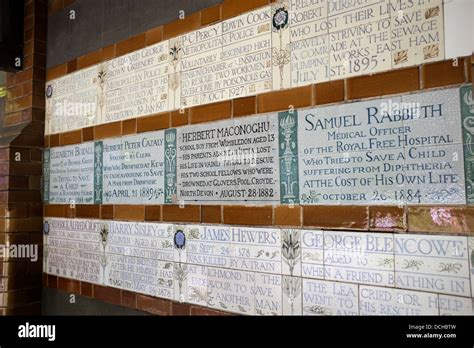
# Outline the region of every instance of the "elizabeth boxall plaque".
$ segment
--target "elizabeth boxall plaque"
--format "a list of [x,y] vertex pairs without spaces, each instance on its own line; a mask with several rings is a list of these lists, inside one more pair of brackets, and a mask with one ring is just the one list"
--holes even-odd
[[[49,195],[44,194],[44,199],[49,198],[47,203],[54,204],[92,204],[94,197],[94,142],[77,145],[48,149],[45,154],[49,154]],[[44,186],[45,194],[48,188]]]

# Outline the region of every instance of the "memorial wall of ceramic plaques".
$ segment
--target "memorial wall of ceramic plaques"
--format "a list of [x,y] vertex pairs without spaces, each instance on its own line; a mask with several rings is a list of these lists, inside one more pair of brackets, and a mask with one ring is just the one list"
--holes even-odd
[[[43,150],[43,203],[48,204],[97,204],[156,205],[168,204],[305,205],[462,205],[474,203],[474,99],[470,85],[313,108],[295,109],[168,129]],[[58,276],[245,315],[473,315],[474,279],[474,241],[473,237],[300,229],[258,228],[244,226],[206,225],[44,218],[44,272]],[[279,90],[438,61],[445,59],[444,6],[442,0],[280,0],[275,3],[47,82],[45,134],[55,134],[97,125]]]
[[74,219],[46,218],[44,226],[44,267],[46,273],[174,300],[247,315],[472,315],[472,283],[474,271],[472,260],[473,237],[430,235],[283,229],[214,225],[183,225]]
[[444,59],[443,0],[365,0],[361,1],[327,0],[316,1],[282,0],[275,3],[116,58],[51,81],[47,84],[46,121],[45,134],[54,134],[93,125],[111,122],[278,90],[420,64]]
[[174,204],[259,204],[388,205],[438,205],[443,204],[460,205],[472,202],[473,159],[471,119],[474,115],[472,91],[468,86],[324,107],[293,110],[145,133],[83,144],[47,149],[44,154],[44,202],[55,204]]

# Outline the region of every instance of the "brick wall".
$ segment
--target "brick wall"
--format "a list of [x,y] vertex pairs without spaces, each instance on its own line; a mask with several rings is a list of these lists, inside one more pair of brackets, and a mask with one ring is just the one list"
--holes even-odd
[[28,259],[0,259],[0,315],[37,314],[41,313],[42,235],[42,213],[41,194],[42,152],[44,137],[44,115],[45,101],[44,97],[46,50],[47,0],[26,0],[25,5],[24,30],[24,69],[16,73],[8,73],[6,82],[7,92],[5,107],[5,114],[0,124],[0,244],[27,244],[38,245],[39,261],[33,262]]
[[[271,206],[251,207],[247,206],[171,205],[75,205],[46,205],[43,212],[46,217],[81,218],[132,221],[147,221],[204,223],[255,226],[299,227],[367,231],[388,231],[375,226],[374,216],[399,216],[398,224],[389,231],[416,233],[428,231],[447,234],[472,235],[474,224],[474,207],[463,206],[443,207],[418,206],[414,207],[382,206]],[[287,110],[291,104],[295,108],[325,105],[382,96],[402,94],[442,87],[465,84],[472,81],[474,58],[464,57],[455,64],[449,60],[375,74],[322,83],[188,108],[182,112],[174,111],[46,136],[45,147],[55,147],[144,132],[270,112]],[[217,5],[188,16],[183,20],[172,22],[140,34],[113,45],[105,47],[47,70],[46,75],[48,81],[178,35],[268,4],[269,0],[249,1],[225,0],[222,5]],[[215,315],[223,313],[194,305],[184,304],[74,280],[43,274],[43,282],[45,286],[83,295],[107,302],[162,315]],[[453,217],[451,223],[440,226],[432,218],[431,209],[448,209]]]

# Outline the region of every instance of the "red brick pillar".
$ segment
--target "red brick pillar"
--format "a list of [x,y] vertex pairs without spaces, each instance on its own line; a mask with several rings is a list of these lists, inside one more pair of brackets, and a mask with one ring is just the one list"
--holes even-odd
[[44,95],[45,85],[47,20],[47,0],[25,0],[24,27],[24,51],[23,70],[16,73],[8,73],[6,82],[7,92],[5,107],[5,114],[0,123],[0,245],[37,245],[38,260],[34,262],[29,258],[0,258],[0,315],[41,314],[42,273],[42,221],[43,211],[41,199],[42,151],[44,140],[45,99]]

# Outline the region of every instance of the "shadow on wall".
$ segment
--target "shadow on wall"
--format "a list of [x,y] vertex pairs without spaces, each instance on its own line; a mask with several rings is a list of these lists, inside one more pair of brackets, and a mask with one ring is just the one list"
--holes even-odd
[[[222,0],[75,0],[71,5],[49,16],[48,21],[47,50],[47,68],[61,64],[98,49],[108,46],[164,24],[177,20],[182,10],[185,16],[222,2]],[[71,10],[75,11],[71,17]]]
[[42,305],[42,315],[72,315],[76,316],[83,315],[107,315],[118,316],[151,315],[151,314],[99,301],[75,294],[71,294],[48,288],[43,288]]

